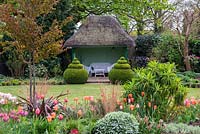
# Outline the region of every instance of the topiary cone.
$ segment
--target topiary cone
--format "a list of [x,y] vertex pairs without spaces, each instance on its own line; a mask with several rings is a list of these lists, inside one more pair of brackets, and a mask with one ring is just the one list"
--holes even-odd
[[88,78],[88,74],[87,70],[85,70],[83,66],[77,58],[74,58],[71,64],[69,64],[67,69],[64,72],[63,76],[67,83],[72,84],[82,84],[86,83]]
[[127,60],[123,57],[121,57],[117,62],[109,73],[108,76],[110,81],[114,84],[119,82],[123,84],[124,83],[127,81],[130,81],[133,77],[133,71],[131,70],[131,66],[129,65]]

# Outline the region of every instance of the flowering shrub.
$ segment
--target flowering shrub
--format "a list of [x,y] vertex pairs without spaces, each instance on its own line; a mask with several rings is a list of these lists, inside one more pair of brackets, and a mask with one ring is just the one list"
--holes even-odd
[[[186,89],[183,85],[182,87],[181,79],[176,75],[175,70],[175,66],[174,64],[164,63],[166,64],[159,63],[155,61],[153,61],[148,64],[146,68],[138,69],[134,70],[135,74],[134,77],[131,82],[126,83],[124,87],[125,90],[124,97],[128,100],[132,99],[127,95],[132,94],[133,99],[135,104],[139,104],[139,110],[138,108],[139,115],[143,118],[146,116],[159,119],[167,119],[167,117],[172,111],[173,113],[173,108],[178,105],[182,105],[184,98],[186,95]],[[130,105],[129,101],[127,101],[128,105]]]

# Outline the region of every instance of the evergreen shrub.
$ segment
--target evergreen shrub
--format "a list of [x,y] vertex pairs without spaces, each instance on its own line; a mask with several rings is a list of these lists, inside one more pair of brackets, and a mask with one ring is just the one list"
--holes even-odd
[[66,80],[67,83],[72,84],[81,84],[86,83],[88,78],[88,74],[87,70],[84,69],[82,64],[80,64],[80,61],[76,58],[75,57],[71,64],[69,64],[68,68],[65,70],[63,75],[65,80]]

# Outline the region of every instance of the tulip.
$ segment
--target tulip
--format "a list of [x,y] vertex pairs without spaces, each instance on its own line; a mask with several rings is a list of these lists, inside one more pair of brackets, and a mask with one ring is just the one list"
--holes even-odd
[[70,132],[70,134],[79,134],[79,133],[78,129],[72,129]]
[[151,107],[151,102],[148,102],[148,107]]
[[130,98],[132,104],[134,102],[134,98]]
[[2,119],[3,119],[4,122],[8,122],[9,118],[10,117],[6,114],[7,115],[4,115]]
[[77,102],[78,101],[78,97],[75,97],[74,100],[75,101]]
[[80,117],[83,115],[82,110],[78,110],[77,115]]
[[123,100],[126,104],[127,101],[127,98],[123,98]]
[[131,104],[130,106],[130,110],[134,110],[135,106]]
[[44,99],[45,96],[43,94],[39,97],[42,99]]
[[157,105],[154,105],[154,110],[158,109],[157,108]]
[[141,106],[138,104],[137,103],[136,108],[139,108]]
[[47,121],[50,122],[52,121],[52,117],[50,116],[51,115],[47,116]]
[[146,92],[141,92],[141,96],[144,97],[145,93]]
[[59,120],[63,120],[63,115],[61,114],[59,114],[58,118]]
[[123,105],[120,105],[120,110],[124,109],[123,108]]
[[90,101],[94,101],[94,96],[89,96],[90,100]]
[[53,107],[54,111],[58,111],[58,105],[56,105]]
[[58,100],[54,100],[53,103],[55,105],[59,104],[58,103]]
[[131,99],[128,99],[128,103],[131,103]]
[[67,104],[68,100],[67,97],[66,99],[65,97],[64,102],[66,102]]
[[90,99],[90,97],[88,96],[84,96],[83,98],[85,101],[89,101]]
[[40,114],[40,109],[38,107],[35,111],[35,114],[38,115]]
[[121,103],[118,99],[117,101],[117,105],[121,105]]
[[132,94],[128,94],[128,98],[132,98],[134,96]]
[[53,113],[52,111],[51,116],[53,119],[56,117],[56,113],[54,112]]

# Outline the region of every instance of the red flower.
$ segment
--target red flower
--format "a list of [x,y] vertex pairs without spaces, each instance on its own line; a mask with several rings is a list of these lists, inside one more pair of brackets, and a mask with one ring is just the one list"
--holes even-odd
[[68,100],[67,97],[66,99],[65,97],[64,102],[66,102],[67,104]]
[[145,93],[146,92],[141,92],[141,96],[144,97]]
[[70,134],[79,134],[79,133],[78,129],[72,129],[70,132]]
[[133,98],[130,99],[132,104],[134,102],[134,98]]

